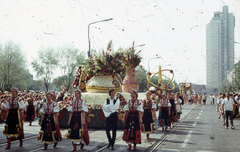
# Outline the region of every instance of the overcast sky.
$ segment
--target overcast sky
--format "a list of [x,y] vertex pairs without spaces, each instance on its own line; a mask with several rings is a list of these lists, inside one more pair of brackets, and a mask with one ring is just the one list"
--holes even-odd
[[[26,55],[30,72],[34,74],[30,63],[37,58],[37,52],[41,46],[51,46],[55,47],[72,44],[81,51],[88,51],[88,24],[92,22],[110,18],[114,18],[112,21],[104,22],[91,25],[90,30],[91,48],[98,50],[105,49],[109,40],[113,40],[115,51],[120,46],[129,48],[134,40],[136,45],[146,44],[144,46],[136,48],[142,51],[143,60],[141,64],[147,69],[148,67],[148,60],[159,55],[160,59],[150,60],[150,72],[157,72],[157,65],[161,64],[163,68],[174,69],[176,82],[187,81],[199,84],[206,84],[206,24],[210,22],[214,12],[218,11],[222,11],[222,5],[229,5],[229,12],[233,13],[236,19],[235,34],[235,42],[240,42],[240,0],[138,0],[0,0],[0,43],[4,43],[10,40],[20,45],[22,50]],[[235,44],[235,51],[236,57],[240,58],[240,44]]]

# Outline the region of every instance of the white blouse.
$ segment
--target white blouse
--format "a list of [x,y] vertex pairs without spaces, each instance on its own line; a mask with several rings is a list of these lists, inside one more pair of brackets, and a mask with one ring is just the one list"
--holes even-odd
[[[158,104],[159,107],[162,107],[163,99],[161,99]],[[171,104],[167,98],[167,107],[171,107]]]
[[[137,99],[134,103],[134,106],[133,103],[132,99],[130,99],[124,107],[124,111],[135,110],[140,111],[138,112],[143,112],[144,110],[143,109],[142,102],[138,100]],[[133,107],[133,110],[132,108]]]
[[43,104],[43,105],[39,111],[39,113],[44,114],[49,114],[58,113],[60,111],[58,106],[55,102],[51,101],[52,102],[47,102]]
[[23,110],[25,107],[24,100],[23,102],[22,98],[17,96],[16,98],[11,97],[7,99],[9,100],[6,101],[6,109],[18,109]]
[[72,112],[76,111],[78,112],[85,111],[83,112],[88,112],[88,107],[87,109],[86,102],[83,100],[79,100],[73,99],[75,100],[71,100],[70,105],[69,103],[68,111]]

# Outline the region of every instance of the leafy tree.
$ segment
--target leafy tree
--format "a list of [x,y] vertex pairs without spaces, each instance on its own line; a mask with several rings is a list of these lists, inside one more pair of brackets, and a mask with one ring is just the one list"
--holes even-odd
[[36,77],[43,83],[47,91],[49,90],[49,87],[51,83],[54,76],[54,73],[57,67],[58,63],[58,61],[56,53],[54,48],[45,48],[43,47],[39,50],[38,55],[38,60],[36,60],[31,63],[33,68],[36,73]]
[[236,63],[233,74],[232,81],[233,88],[236,90],[240,90],[240,62]]
[[58,58],[59,62],[58,67],[59,67],[62,74],[63,75],[55,79],[54,83],[56,86],[57,87],[61,87],[61,85],[63,85],[65,86],[67,91],[69,90],[72,85],[73,81],[74,83],[75,73],[76,71],[79,66],[84,64],[84,56],[85,54],[72,46],[70,46],[69,45],[57,49],[59,53],[58,54]]
[[222,84],[219,89],[219,93],[223,93],[230,92],[232,90],[231,87],[232,89],[231,85],[232,87],[231,83],[226,83],[228,84]]
[[5,44],[4,47],[0,46],[0,62],[1,60],[0,69],[0,90],[4,91],[9,90],[11,89],[9,88],[16,87],[22,89],[20,90],[27,89],[32,85],[32,79],[31,75],[27,69],[26,68],[26,61],[23,55],[19,46],[10,41]]
[[135,76],[138,81],[139,85],[139,91],[142,92],[146,91],[147,89],[147,81],[146,77],[147,73],[146,68],[145,70],[142,66],[138,66],[137,68],[136,66],[135,72]]

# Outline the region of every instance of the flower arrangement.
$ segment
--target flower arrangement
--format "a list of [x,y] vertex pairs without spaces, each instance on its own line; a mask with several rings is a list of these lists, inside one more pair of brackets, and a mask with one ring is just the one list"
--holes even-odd
[[107,52],[104,52],[103,50],[97,54],[94,54],[93,57],[91,57],[85,60],[86,66],[85,65],[85,70],[86,74],[91,76],[98,75],[104,75],[123,74],[129,69],[134,66],[135,67],[139,65],[141,61],[140,52],[142,51],[138,51],[136,54],[136,50],[134,48],[134,43],[133,41],[133,46],[128,49],[124,50],[120,48],[117,52],[112,51],[112,41],[110,41],[107,48]]
[[129,48],[129,49],[125,51],[126,53],[125,52],[125,57],[123,61],[124,61],[126,67],[126,71],[127,71],[132,67],[136,67],[140,64],[142,57],[141,59],[140,52],[142,51],[138,51],[136,54],[136,51],[134,47],[134,43],[133,41],[133,46]]

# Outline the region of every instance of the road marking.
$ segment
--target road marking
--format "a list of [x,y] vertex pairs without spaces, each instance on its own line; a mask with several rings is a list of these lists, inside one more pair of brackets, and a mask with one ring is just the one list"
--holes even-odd
[[197,122],[193,122],[195,123],[191,126],[196,126]]
[[202,113],[199,113],[200,116]]
[[187,134],[186,138],[181,146],[181,148],[185,148],[189,140],[192,133],[191,129],[188,133],[188,136]]
[[199,116],[195,119],[199,119],[200,117]]

